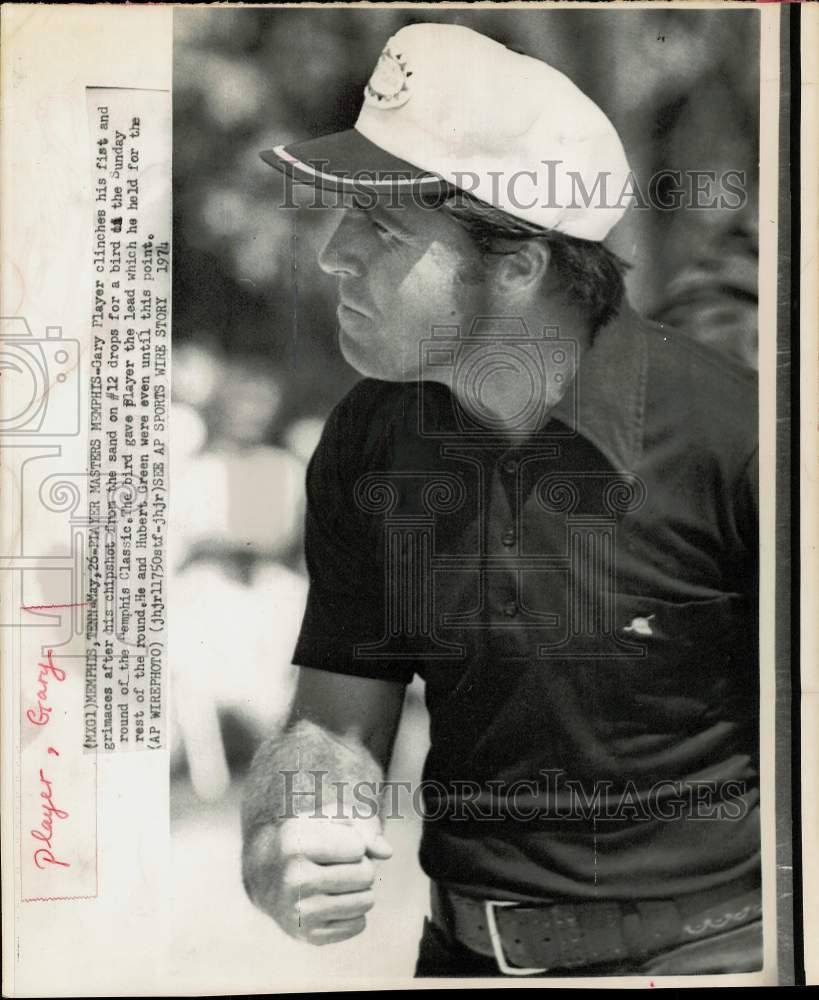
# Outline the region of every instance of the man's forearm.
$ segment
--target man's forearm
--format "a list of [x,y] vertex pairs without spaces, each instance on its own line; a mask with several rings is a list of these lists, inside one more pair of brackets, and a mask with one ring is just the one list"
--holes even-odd
[[362,783],[372,788],[382,781],[383,773],[381,766],[362,744],[345,741],[335,734],[308,720],[301,720],[290,727],[280,736],[266,740],[256,752],[246,781],[242,806],[242,832],[245,839],[261,826],[279,823],[300,813],[347,816],[355,798],[354,789]]

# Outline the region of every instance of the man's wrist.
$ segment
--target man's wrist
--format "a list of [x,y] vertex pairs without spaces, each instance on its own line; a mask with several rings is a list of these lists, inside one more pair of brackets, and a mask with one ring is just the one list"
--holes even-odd
[[242,829],[244,838],[249,839],[259,828],[269,825],[276,826],[286,820],[302,816],[326,817],[344,820],[370,818],[379,811],[369,798],[369,816],[359,815],[357,790],[363,787],[373,789],[381,785],[383,770],[363,744],[354,745],[313,723],[302,719],[281,736],[268,738],[258,747],[247,777],[242,805]]

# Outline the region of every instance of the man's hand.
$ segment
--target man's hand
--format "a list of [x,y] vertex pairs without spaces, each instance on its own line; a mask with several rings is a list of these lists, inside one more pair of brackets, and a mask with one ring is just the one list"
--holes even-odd
[[382,834],[379,817],[349,820],[302,815],[275,825],[263,825],[246,843],[243,855],[243,879],[249,896],[257,907],[272,917],[292,937],[318,945],[341,941],[359,934],[366,925],[366,915],[374,903],[375,861],[391,858],[392,849]]
[[[372,801],[364,815],[356,814],[355,800],[339,795],[339,789],[378,788],[388,765],[406,687],[398,682],[361,678],[301,667],[290,727],[283,733],[265,740],[254,755],[245,783],[242,802],[243,880],[246,892],[257,907],[273,918],[290,936],[318,945],[344,940],[362,932],[374,900],[375,861],[389,858],[393,852],[381,833],[380,819]],[[294,814],[294,802],[316,805],[320,814]],[[320,815],[321,804],[333,803],[341,818]]]

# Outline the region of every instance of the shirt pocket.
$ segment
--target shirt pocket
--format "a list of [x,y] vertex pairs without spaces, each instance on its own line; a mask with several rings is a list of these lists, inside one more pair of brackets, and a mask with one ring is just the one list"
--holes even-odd
[[645,731],[692,732],[717,723],[742,724],[755,700],[758,683],[757,631],[755,611],[743,595],[727,594],[710,599],[680,603],[620,593],[615,600],[615,636],[625,652],[627,642],[633,654],[614,659],[604,687],[608,695],[609,717],[613,730],[639,728]]

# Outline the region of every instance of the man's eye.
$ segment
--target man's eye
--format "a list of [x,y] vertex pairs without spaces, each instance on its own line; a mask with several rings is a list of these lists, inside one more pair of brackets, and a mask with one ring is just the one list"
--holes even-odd
[[377,220],[373,220],[373,225],[379,236],[384,242],[397,242],[398,238],[396,233],[391,229]]

